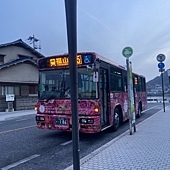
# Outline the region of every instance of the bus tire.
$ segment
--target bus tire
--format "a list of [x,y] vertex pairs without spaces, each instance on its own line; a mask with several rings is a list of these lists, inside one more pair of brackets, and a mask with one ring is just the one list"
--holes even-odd
[[112,126],[113,131],[117,131],[120,125],[120,113],[118,108],[115,108],[114,113],[114,117],[113,128]]
[[138,118],[142,117],[141,116],[142,109],[141,108],[141,104],[139,104],[138,107],[138,112],[136,116]]

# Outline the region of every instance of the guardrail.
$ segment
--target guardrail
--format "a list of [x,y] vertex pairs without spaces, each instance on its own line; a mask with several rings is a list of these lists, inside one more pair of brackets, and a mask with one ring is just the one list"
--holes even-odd
[[[163,97],[162,100],[159,96],[159,98],[154,97],[156,98],[147,98],[147,102],[150,103],[162,103],[163,101]],[[166,103],[170,102],[170,99],[166,98],[164,98],[164,102],[168,102]]]

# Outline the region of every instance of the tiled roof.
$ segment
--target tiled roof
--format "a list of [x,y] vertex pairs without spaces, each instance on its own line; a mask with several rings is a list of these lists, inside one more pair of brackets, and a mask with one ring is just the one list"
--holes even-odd
[[13,42],[2,44],[0,44],[0,48],[8,46],[15,46],[22,47],[28,50],[33,54],[37,56],[39,58],[46,57],[40,53],[30,46],[24,42],[23,43],[22,39],[18,39],[18,40]]
[[37,65],[37,64],[34,60],[29,57],[22,57],[22,58],[14,60],[10,62],[0,65],[0,69],[1,69],[15,65],[21,63],[26,62],[30,62],[35,65]]

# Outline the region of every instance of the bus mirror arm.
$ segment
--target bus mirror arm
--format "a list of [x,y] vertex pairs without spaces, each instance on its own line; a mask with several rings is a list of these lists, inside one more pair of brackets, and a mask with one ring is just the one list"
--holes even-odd
[[127,92],[127,88],[128,87],[124,86],[124,91]]
[[136,88],[134,88],[134,92],[136,93]]
[[92,65],[93,71],[93,82],[98,82],[98,75],[99,63],[97,62],[98,63],[94,63],[93,67]]
[[93,82],[98,82],[98,71],[93,71]]

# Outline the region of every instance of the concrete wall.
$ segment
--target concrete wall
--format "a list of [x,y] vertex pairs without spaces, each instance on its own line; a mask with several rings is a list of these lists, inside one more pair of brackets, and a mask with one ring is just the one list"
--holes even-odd
[[[14,111],[21,110],[29,110],[34,109],[34,107],[37,102],[37,96],[16,96],[15,98],[15,102],[14,100],[13,105]],[[8,102],[6,102],[6,97],[2,96],[0,98],[0,112],[4,112],[7,108],[8,110]]]
[[13,83],[11,82],[24,83],[38,83],[38,70],[36,66],[29,64],[23,63],[21,63],[14,66],[11,66],[7,68],[5,68],[1,70],[0,71],[0,81],[3,82],[9,82]]
[[19,59],[19,56],[17,55],[21,55],[33,57],[33,60],[34,58],[36,62],[37,59],[38,58],[29,51],[24,48],[15,46],[8,46],[6,47],[0,48],[0,54],[5,55],[4,60],[4,64],[11,61],[18,59]]
[[20,96],[16,97],[15,108],[15,110],[29,110],[34,109],[34,107],[37,103],[37,97],[35,96],[29,96],[25,97]]

